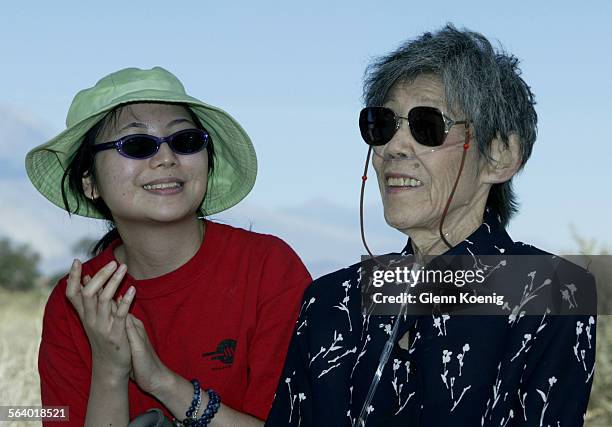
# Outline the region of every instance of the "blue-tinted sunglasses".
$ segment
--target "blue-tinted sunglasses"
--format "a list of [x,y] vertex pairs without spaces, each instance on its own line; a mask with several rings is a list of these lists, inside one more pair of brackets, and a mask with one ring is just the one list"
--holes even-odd
[[94,154],[104,150],[115,149],[122,155],[128,158],[135,159],[145,159],[154,156],[158,151],[162,143],[167,142],[174,153],[185,155],[196,153],[206,148],[211,139],[211,137],[207,131],[198,129],[185,129],[168,136],[162,138],[146,134],[136,134],[128,135],[118,140],[94,145],[93,150]]

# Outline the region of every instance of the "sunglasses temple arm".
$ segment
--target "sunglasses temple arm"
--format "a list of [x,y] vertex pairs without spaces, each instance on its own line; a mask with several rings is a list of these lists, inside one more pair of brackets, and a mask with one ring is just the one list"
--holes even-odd
[[104,150],[117,148],[116,147],[119,141],[113,141],[112,142],[108,142],[97,144],[92,145],[92,150],[95,154],[96,153]]

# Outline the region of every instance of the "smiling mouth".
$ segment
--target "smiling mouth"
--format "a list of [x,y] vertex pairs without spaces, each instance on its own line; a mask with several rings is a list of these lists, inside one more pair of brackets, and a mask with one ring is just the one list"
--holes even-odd
[[415,188],[423,186],[423,182],[415,178],[407,177],[400,177],[388,176],[385,180],[386,186],[390,189],[411,188]]
[[182,188],[184,184],[181,182],[169,182],[169,183],[147,184],[142,186],[143,189],[148,190],[157,190],[174,189],[178,189]]

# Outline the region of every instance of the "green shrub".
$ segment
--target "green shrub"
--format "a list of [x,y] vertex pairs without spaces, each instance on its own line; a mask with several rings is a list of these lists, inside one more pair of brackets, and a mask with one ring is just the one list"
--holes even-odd
[[32,289],[40,276],[38,269],[38,264],[40,260],[40,256],[26,244],[16,245],[6,238],[0,239],[0,287],[10,290],[17,290],[24,291]]

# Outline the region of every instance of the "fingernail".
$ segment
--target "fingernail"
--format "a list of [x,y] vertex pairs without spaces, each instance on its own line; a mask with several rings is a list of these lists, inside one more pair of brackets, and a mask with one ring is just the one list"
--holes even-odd
[[126,294],[129,297],[133,296],[135,292],[135,290],[134,286],[130,286],[127,291]]
[[76,268],[77,263],[77,259],[75,259],[77,258],[73,259],[73,262],[71,268]]
[[106,266],[106,268],[110,270],[115,268],[116,264],[116,262],[114,261],[109,262]]

